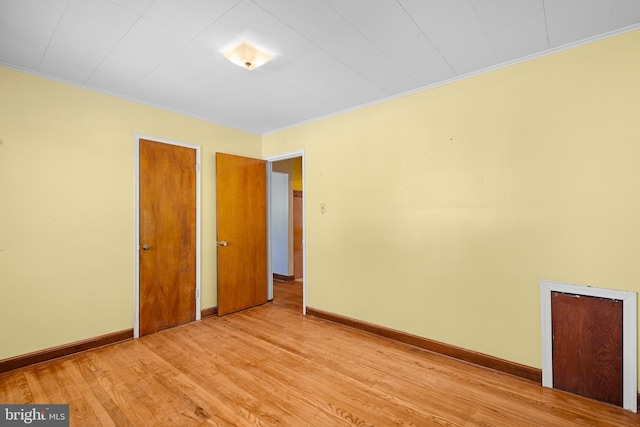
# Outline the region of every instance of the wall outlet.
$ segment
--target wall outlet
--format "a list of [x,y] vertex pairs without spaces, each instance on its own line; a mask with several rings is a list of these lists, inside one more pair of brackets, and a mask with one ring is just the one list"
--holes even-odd
[[326,214],[326,203],[322,202],[321,204],[320,202],[320,213],[322,214]]

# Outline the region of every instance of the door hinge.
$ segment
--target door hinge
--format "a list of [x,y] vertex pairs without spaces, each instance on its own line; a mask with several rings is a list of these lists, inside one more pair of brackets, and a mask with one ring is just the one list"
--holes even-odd
[[199,298],[200,296],[200,290],[198,289],[196,289],[195,294],[196,298]]
[[198,163],[196,163],[196,172],[200,172],[200,164]]

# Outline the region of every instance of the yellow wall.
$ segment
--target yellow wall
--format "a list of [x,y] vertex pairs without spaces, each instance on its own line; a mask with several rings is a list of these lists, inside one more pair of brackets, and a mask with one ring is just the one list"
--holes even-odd
[[301,156],[296,158],[292,159],[293,165],[293,190],[299,191],[303,190],[302,167],[302,160]]
[[[640,292],[639,246],[640,234],[640,35],[637,31],[337,116],[265,136],[263,154],[267,157],[305,149],[307,226],[307,270],[305,274],[308,306],[382,325],[538,368],[541,364],[539,285],[540,279]],[[320,203],[326,203],[326,214],[320,215]]]
[[216,306],[215,219],[215,151],[257,157],[261,155],[260,137],[71,86],[0,68],[0,344],[1,359],[133,327],[134,233],[134,134],[139,133],[202,146],[202,308]]

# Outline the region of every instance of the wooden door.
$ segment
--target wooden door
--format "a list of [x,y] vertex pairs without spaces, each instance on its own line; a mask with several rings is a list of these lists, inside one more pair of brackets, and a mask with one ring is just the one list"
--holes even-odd
[[217,238],[218,242],[217,259],[218,283],[218,315],[224,315],[267,302],[267,234],[266,161],[220,153],[216,153],[216,194],[217,216]]
[[623,377],[622,348],[623,302],[618,300],[554,292],[551,293],[552,332],[553,387],[619,406],[623,405]]
[[293,242],[294,250],[293,248],[294,258],[294,278],[298,279],[303,277],[303,214],[302,216],[303,208],[303,195],[302,191],[294,190],[293,195]]
[[140,336],[155,332],[195,320],[196,312],[196,149],[145,140],[139,140],[139,185],[139,243],[139,330]]

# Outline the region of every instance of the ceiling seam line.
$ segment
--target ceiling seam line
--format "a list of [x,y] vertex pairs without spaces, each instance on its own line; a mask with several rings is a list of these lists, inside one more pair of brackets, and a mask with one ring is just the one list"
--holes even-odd
[[[228,14],[246,0],[241,0],[234,5],[217,18],[208,17],[213,20],[210,24],[193,37],[187,41],[184,45],[177,49],[179,50],[187,46],[193,42],[201,35],[214,25],[221,19]],[[153,68],[143,76],[135,82],[136,86],[145,79],[162,65],[166,63],[177,51],[174,51],[161,61]],[[194,7],[191,7],[206,16],[208,16],[207,14]],[[156,21],[149,19],[154,22]],[[190,5],[186,5],[190,7]]]
[[[87,77],[83,82],[83,85],[87,85],[87,83],[104,62],[118,45],[131,31],[140,21],[144,16],[144,15],[154,3],[152,1],[147,7],[138,17],[134,23],[130,27],[120,38],[113,46],[109,51],[100,61],[97,65]],[[135,14],[137,14],[136,12],[129,9],[118,4],[109,1],[113,4],[129,11]]]
[[300,32],[259,4],[252,0],[248,0],[250,1],[283,24],[290,29],[315,46],[320,50],[324,52],[356,74],[374,86],[381,91],[388,94],[388,92],[377,84],[366,77],[359,72],[324,48],[325,47],[320,46],[305,35]]
[[545,0],[541,0],[543,12],[545,26],[545,30],[547,45],[547,49],[551,48],[550,40],[549,35],[549,31],[547,17],[546,11]]
[[118,45],[130,32],[138,23],[142,18],[141,14],[131,26],[104,56],[83,82],[83,85],[86,85],[87,83],[104,62],[111,54]]
[[447,60],[442,53],[435,45],[424,31],[413,18],[409,12],[406,9],[400,0],[396,0],[396,1],[410,20],[425,38],[437,53],[450,70],[455,76],[459,75],[453,67]]
[[51,36],[48,41],[46,48],[45,48],[43,53],[38,64],[38,69],[40,69],[42,65],[42,63],[47,53],[52,41],[56,34],[58,30],[60,23],[62,20],[66,12],[69,5],[69,0],[67,0],[67,1],[54,30]]
[[500,58],[498,56],[486,30],[485,26],[484,26],[482,21],[478,14],[478,13],[472,0],[469,0],[469,3],[478,21],[487,40],[497,62],[497,63],[501,63],[502,62]]
[[610,19],[609,20],[608,29],[610,32],[612,27],[614,16],[614,14],[618,0],[614,0],[614,1],[611,7]]
[[421,83],[417,80],[408,72],[402,67],[391,57],[376,44],[372,41],[363,33],[356,27],[344,16],[333,7],[325,0],[323,0],[325,4],[346,22],[352,28],[366,40],[378,51],[401,70],[412,80],[417,84]]
[[246,0],[240,0],[219,16],[215,18],[207,14],[207,13],[195,6],[189,5],[191,4],[185,4],[190,7],[191,7],[196,10],[212,19],[213,21],[204,31],[221,19],[225,17],[227,15],[234,9]]

